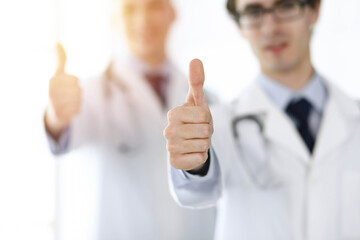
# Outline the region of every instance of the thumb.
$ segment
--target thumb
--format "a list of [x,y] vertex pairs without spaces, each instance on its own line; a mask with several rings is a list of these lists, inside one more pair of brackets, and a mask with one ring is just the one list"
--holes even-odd
[[202,62],[198,59],[194,59],[190,62],[189,69],[189,90],[187,98],[187,103],[190,103],[196,105],[194,106],[199,106],[208,107],[208,106],[203,88],[203,86],[205,78],[203,66]]
[[64,49],[64,48],[61,43],[57,43],[56,45],[57,59],[57,68],[56,70],[57,74],[61,74],[65,73],[66,59],[66,53]]

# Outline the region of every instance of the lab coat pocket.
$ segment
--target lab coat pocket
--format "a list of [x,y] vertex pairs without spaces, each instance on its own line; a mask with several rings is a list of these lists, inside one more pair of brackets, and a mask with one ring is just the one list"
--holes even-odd
[[345,239],[360,239],[360,172],[348,170],[349,171],[345,171],[342,179],[341,190],[341,211],[340,209],[341,222],[340,226],[342,235]]

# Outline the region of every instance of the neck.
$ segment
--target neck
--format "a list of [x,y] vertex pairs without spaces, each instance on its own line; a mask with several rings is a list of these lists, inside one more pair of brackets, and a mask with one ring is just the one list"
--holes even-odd
[[164,63],[165,59],[166,59],[166,55],[164,50],[153,53],[152,54],[148,55],[139,56],[144,62],[153,67],[155,67],[159,66]]
[[263,68],[262,67],[262,72],[269,77],[286,86],[294,90],[298,90],[305,86],[309,81],[314,72],[313,66],[312,65],[310,59],[308,60],[310,61],[306,61],[298,66],[289,70],[277,71],[269,71]]

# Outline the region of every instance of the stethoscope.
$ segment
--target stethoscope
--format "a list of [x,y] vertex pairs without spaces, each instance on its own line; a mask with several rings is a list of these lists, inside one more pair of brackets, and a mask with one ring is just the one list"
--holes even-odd
[[[249,114],[247,115],[237,116],[232,119],[232,131],[238,154],[252,182],[258,187],[262,189],[278,188],[281,184],[278,176],[271,165],[269,151],[270,144],[264,133],[264,122],[265,114]],[[252,142],[248,141],[246,136],[250,136],[251,134]]]
[[[116,149],[123,154],[131,154],[137,151],[142,143],[140,136],[140,133],[129,134],[131,135],[126,134],[126,129],[120,129],[116,123],[117,119],[122,116],[116,115],[116,108],[111,102],[116,95],[115,90],[122,93],[127,96],[124,97],[125,103],[130,111],[129,112],[132,116],[133,121],[132,122],[135,126],[132,127],[132,129],[136,129],[136,131],[140,131],[140,124],[136,121],[137,117],[135,111],[132,111],[136,108],[133,103],[131,94],[130,87],[127,82],[123,80],[120,76],[114,75],[113,72],[114,62],[111,62],[105,71],[103,78],[103,89],[105,97],[108,102],[107,106],[115,108],[106,111],[107,114],[113,114],[107,118],[110,119],[109,125],[113,127],[110,128],[119,133],[114,136],[117,139],[114,139]],[[126,138],[118,137],[122,135],[127,136]]]

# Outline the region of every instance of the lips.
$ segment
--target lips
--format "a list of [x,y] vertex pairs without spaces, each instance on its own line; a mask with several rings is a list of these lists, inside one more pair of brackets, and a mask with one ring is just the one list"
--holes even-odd
[[266,50],[271,52],[275,54],[279,54],[280,52],[284,51],[287,46],[287,44],[285,43],[275,43],[277,44],[273,44],[266,46]]

